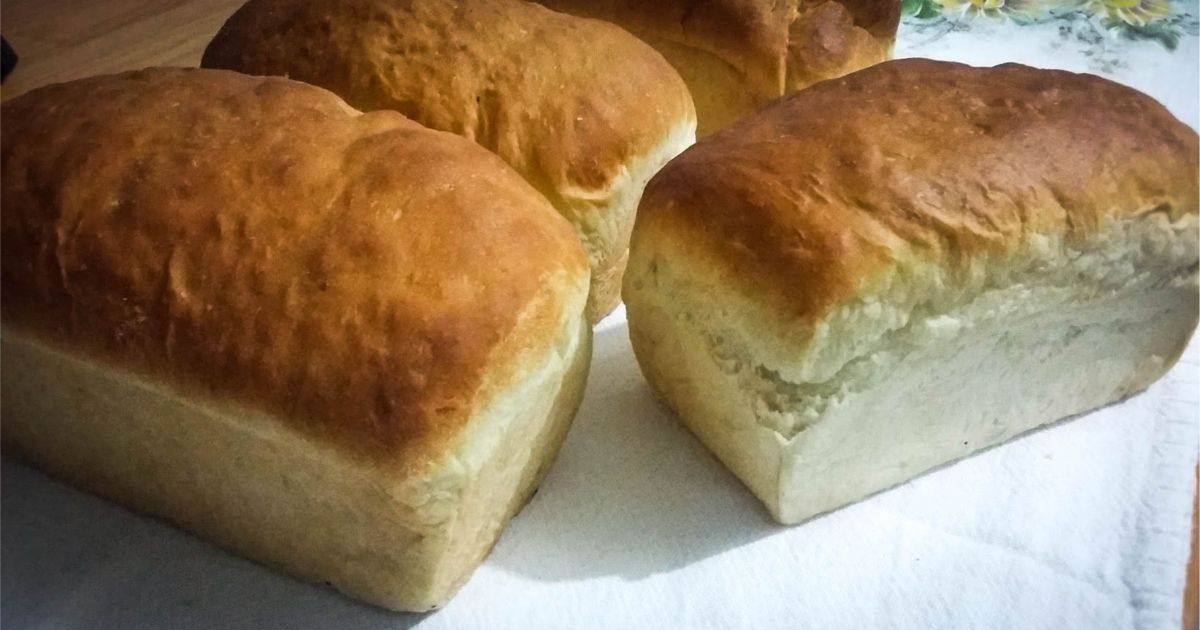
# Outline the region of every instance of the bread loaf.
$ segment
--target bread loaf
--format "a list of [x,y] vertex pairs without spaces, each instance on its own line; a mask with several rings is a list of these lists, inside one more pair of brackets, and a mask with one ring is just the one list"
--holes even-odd
[[562,12],[610,21],[632,32],[663,54],[681,74],[694,96],[701,135],[711,133],[784,94],[889,59],[900,18],[900,0],[718,0],[699,2],[692,0],[536,0],[541,4]]
[[143,512],[170,520],[231,550],[386,608],[423,611],[446,601],[477,566],[548,467],[580,399],[590,351],[590,331],[583,314],[589,280],[585,256],[569,225],[535,190],[494,155],[452,134],[427,129],[393,112],[360,114],[326,90],[283,79],[250,77],[216,70],[154,69],[46,87],[4,103],[2,138],[2,394],[4,447],[63,479]]
[[634,350],[645,375],[689,428],[785,523],[794,523],[853,501],[1050,422],[1116,401],[1148,386],[1178,359],[1197,323],[1198,136],[1149,97],[1098,77],[1009,65],[984,69],[920,59],[890,62],[805,89],[702,141],[666,166],[648,185],[635,228],[624,292]]
[[610,24],[567,16],[521,0],[251,0],[230,18],[205,51],[202,65],[260,75],[283,75],[332,90],[361,110],[393,109],[429,127],[460,134],[497,153],[546,196],[574,226],[588,253],[592,274],[589,316],[596,321],[619,303],[620,284],[635,209],[645,183],[658,167],[694,141],[695,114],[688,90],[674,69],[650,47]]

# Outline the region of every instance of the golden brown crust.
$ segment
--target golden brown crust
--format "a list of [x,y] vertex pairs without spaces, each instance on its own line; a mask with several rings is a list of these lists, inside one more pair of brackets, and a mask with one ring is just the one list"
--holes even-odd
[[892,43],[895,39],[901,15],[901,3],[897,1],[863,0],[837,0],[852,15],[854,24],[866,31],[883,42]]
[[456,436],[491,384],[522,368],[516,347],[545,352],[558,334],[563,286],[578,287],[587,270],[584,256],[569,226],[531,187],[491,154],[457,137],[424,128],[392,112],[360,115],[330,92],[295,82],[209,70],[157,69],[53,85],[3,103],[2,275],[4,324],[35,332],[50,342],[200,393],[263,409],[307,435],[372,461],[409,468],[427,463]]
[[712,53],[746,74],[753,84],[777,96],[782,93],[785,54],[788,41],[787,26],[797,15],[796,0],[777,2],[769,0],[672,0],[653,2],[637,0],[537,0],[542,4],[563,12],[611,21],[643,38],[662,39]]
[[[899,22],[899,1],[890,0],[680,0],[649,2],[635,0],[537,0],[541,4],[572,14],[609,20],[650,41],[660,39],[702,50],[715,55],[740,71],[760,97],[771,99],[809,84],[796,84],[795,77],[806,77],[809,82],[837,76],[886,59]],[[807,42],[800,38],[820,34],[826,42]]]
[[841,76],[853,71],[879,63],[889,58],[897,24],[891,23],[890,35],[877,36],[859,24],[858,19],[847,5],[831,0],[801,5],[801,12],[790,24],[785,92],[798,90],[820,81]]
[[811,328],[839,303],[857,294],[872,277],[895,261],[917,255],[961,272],[976,253],[1011,251],[1034,234],[1058,235],[1075,243],[1093,235],[1112,219],[1159,210],[1173,219],[1197,213],[1198,142],[1196,133],[1148,96],[1098,77],[1012,65],[984,68],[917,59],[889,62],[794,94],[695,145],[664,168],[647,187],[634,231],[631,257],[652,244],[684,243],[689,257],[725,274],[747,298],[767,304],[798,329]]
[[603,190],[630,160],[650,152],[681,122],[695,117],[688,91],[672,67],[650,47],[611,24],[569,16],[517,0],[251,0],[230,18],[205,51],[202,65],[256,74],[281,74],[330,89],[361,110],[394,109],[427,126],[463,135],[498,153],[556,204],[565,190]]

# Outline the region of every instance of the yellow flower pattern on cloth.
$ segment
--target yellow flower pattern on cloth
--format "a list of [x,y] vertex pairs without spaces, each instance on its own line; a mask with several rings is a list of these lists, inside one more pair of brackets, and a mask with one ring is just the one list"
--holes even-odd
[[1169,15],[1171,9],[1168,0],[1088,0],[1083,4],[1086,9],[1098,15],[1120,20],[1132,26],[1144,26],[1162,19]]
[[936,0],[945,10],[960,12],[967,15],[1008,16],[1018,16],[1030,18],[1036,18],[1046,13],[1050,7],[1046,0]]
[[1092,41],[1109,36],[1135,41],[1154,41],[1173,52],[1185,35],[1195,36],[1200,28],[1197,19],[1197,6],[1195,0],[900,0],[902,14],[907,22],[919,25],[955,23],[961,24],[980,18],[1022,26],[1057,22],[1063,38],[1078,33]]

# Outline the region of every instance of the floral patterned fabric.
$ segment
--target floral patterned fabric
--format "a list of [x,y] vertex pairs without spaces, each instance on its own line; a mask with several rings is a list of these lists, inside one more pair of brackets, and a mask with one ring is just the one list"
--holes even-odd
[[1173,2],[1169,0],[901,0],[904,16],[915,21],[959,21],[977,18],[1006,19],[1018,23],[1034,23],[1052,20],[1087,21],[1097,28],[1131,40],[1152,40],[1173,51],[1177,47],[1181,37],[1189,34],[1195,36],[1198,30],[1197,13],[1194,2]]

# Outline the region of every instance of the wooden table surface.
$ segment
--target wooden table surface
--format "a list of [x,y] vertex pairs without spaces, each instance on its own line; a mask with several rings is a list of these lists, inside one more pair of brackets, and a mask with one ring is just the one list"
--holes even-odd
[[[205,46],[224,21],[245,0],[0,0],[0,30],[21,57],[18,65],[0,90],[5,99],[42,85],[95,75],[157,65],[197,66]],[[1200,510],[1200,497],[1198,493],[1197,510],[1193,516],[1193,547],[1189,563],[1183,627],[1187,630],[1198,628],[1196,519]]]
[[20,59],[16,68],[1,88],[5,99],[42,85],[95,75],[153,66],[197,66],[205,46],[223,23],[245,0],[4,0],[0,4],[0,30],[16,51]]

